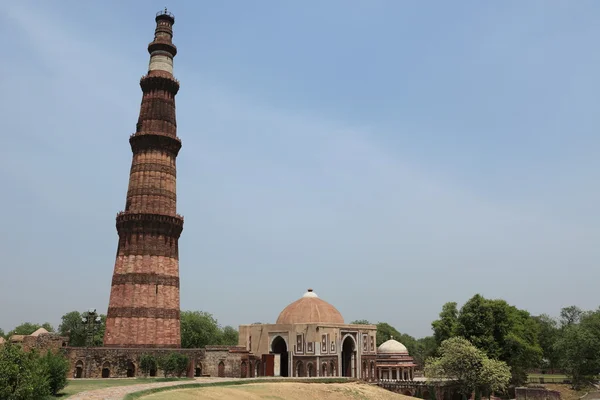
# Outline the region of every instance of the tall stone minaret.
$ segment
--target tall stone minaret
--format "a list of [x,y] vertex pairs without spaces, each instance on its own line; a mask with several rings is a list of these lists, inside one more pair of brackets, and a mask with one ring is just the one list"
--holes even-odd
[[119,240],[113,275],[104,341],[104,347],[180,347],[180,302],[179,279],[178,241],[183,228],[183,218],[176,213],[176,158],[181,147],[181,142],[176,133],[175,97],[180,85],[173,75],[173,59],[177,51],[172,42],[174,18],[166,9],[155,16],[156,26],[154,40],[147,46],[150,57],[148,73],[141,78],[140,84],[143,94],[136,131],[129,140],[133,154],[125,210],[117,215],[116,224]]

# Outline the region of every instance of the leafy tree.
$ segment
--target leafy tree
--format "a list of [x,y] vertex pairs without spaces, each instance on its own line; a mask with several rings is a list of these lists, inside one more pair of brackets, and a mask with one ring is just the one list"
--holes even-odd
[[395,340],[400,341],[401,333],[395,328],[389,324],[385,322],[380,322],[376,324],[377,330],[376,345],[379,346],[386,341],[391,339],[393,336]]
[[416,340],[416,344],[414,352],[411,354],[419,368],[423,369],[425,362],[429,357],[433,357],[436,353],[438,346],[436,340],[432,335],[427,337],[421,338]]
[[187,348],[201,348],[210,345],[228,345],[233,346],[238,344],[239,333],[235,328],[228,326],[221,328],[216,319],[210,313],[201,311],[183,311],[181,314],[181,335],[182,347]]
[[[495,357],[498,355],[500,343],[496,343],[494,335],[495,324],[494,311],[488,301],[480,295],[476,294],[463,305],[459,312],[457,330],[457,335],[465,338],[478,348],[486,352],[488,356]],[[506,330],[505,321],[499,321],[500,325],[497,330],[502,331]]]
[[542,350],[538,342],[539,332],[539,326],[527,311],[520,310],[503,300],[489,300],[477,294],[463,305],[459,312],[454,326],[455,303],[446,303],[438,321],[433,323],[434,335],[439,340],[449,334],[464,337],[489,357],[506,362],[511,368],[512,384],[522,384],[526,382],[528,370],[539,365],[542,357]]
[[536,317],[533,317],[538,326],[538,341],[542,350],[543,362],[542,366],[548,368],[552,371],[558,367],[558,356],[554,349],[555,344],[559,336],[558,324],[556,320],[546,314],[543,314]]
[[156,371],[158,365],[157,360],[155,356],[151,354],[143,354],[140,358],[140,368],[145,377],[146,376],[153,370]]
[[486,394],[489,399],[494,392],[502,392],[507,388],[511,378],[511,370],[505,362],[484,357],[482,367],[479,378],[479,390]]
[[236,346],[239,344],[239,331],[234,328],[230,326],[225,326],[222,331],[222,335],[221,344],[225,345]]
[[425,367],[425,374],[430,381],[453,380],[463,398],[468,398],[474,392],[479,393],[483,391],[489,394],[493,391],[502,391],[508,386],[511,375],[509,367],[504,362],[490,359],[479,349],[462,337],[453,337],[442,342],[438,350],[441,357],[427,359]]
[[40,361],[39,355],[36,351],[24,352],[20,346],[7,343],[0,347],[0,399],[13,400],[34,400],[41,399],[49,395],[51,392],[49,381],[49,375],[46,364]]
[[181,333],[182,347],[187,348],[201,348],[210,345],[217,345],[221,344],[221,336],[222,334],[217,321],[210,313],[199,311],[183,311],[181,314]]
[[[62,316],[61,323],[58,328],[59,333],[64,336],[69,336],[69,346],[76,347],[81,347],[86,346],[87,337],[85,324],[82,321],[82,313],[76,311],[72,311]],[[101,321],[99,325],[95,327],[92,346],[102,346],[105,329],[106,319],[106,315],[100,314]]]
[[575,306],[570,306],[561,309],[560,316],[560,322],[562,327],[564,327],[579,323],[581,318],[584,313],[579,307]]
[[6,336],[4,331],[0,328],[0,337],[5,338]]
[[[565,324],[563,319],[563,329],[559,339],[556,342],[554,348],[560,359],[560,365],[571,380],[572,385],[575,389],[579,389],[597,380],[598,374],[600,374],[600,311],[587,314],[580,313],[576,319],[569,319]],[[579,324],[574,321],[580,320]]]
[[174,374],[180,377],[187,369],[189,363],[189,359],[186,355],[178,353],[171,353],[158,358],[158,365],[163,372],[165,378],[170,374]]
[[432,322],[432,328],[434,332],[434,337],[438,345],[447,339],[448,339],[457,335],[458,321],[458,311],[456,302],[449,302],[443,305],[442,310],[439,315],[439,319]]
[[43,363],[48,374],[48,378],[49,388],[52,395],[57,395],[67,384],[67,374],[70,368],[69,361],[61,354],[55,354],[50,351],[48,351],[41,361]]
[[359,325],[370,325],[370,322],[367,320],[363,319],[361,320],[357,320],[350,322],[350,324]]
[[19,325],[7,334],[8,338],[13,335],[29,335],[37,330],[42,327],[50,332],[54,331],[52,327],[49,323],[44,323],[43,325],[27,322],[26,322]]

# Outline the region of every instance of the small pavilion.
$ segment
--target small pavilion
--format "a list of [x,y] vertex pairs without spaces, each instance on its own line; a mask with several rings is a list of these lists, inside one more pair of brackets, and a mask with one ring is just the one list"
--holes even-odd
[[401,343],[392,338],[380,345],[377,350],[376,364],[378,380],[396,380],[412,381],[414,378],[414,370],[416,366],[413,357],[410,356],[406,347]]

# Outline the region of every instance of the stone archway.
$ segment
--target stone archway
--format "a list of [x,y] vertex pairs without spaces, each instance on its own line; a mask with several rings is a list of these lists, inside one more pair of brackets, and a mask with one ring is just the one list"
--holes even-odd
[[218,377],[225,377],[225,365],[223,361],[220,361],[218,365]]
[[240,377],[242,378],[246,378],[248,373],[247,361],[242,361],[241,366],[240,373]]
[[342,345],[342,357],[341,376],[346,377],[355,377],[356,349],[356,345],[354,339],[349,335],[344,338]]
[[197,377],[201,377],[202,375],[202,364],[201,362],[197,362],[195,370],[195,372],[194,376]]
[[109,378],[110,376],[110,363],[107,361],[103,363],[101,373],[101,377],[104,378]]
[[260,375],[260,365],[261,365],[260,361],[256,361],[255,366],[255,377],[259,377]]
[[308,363],[307,366],[307,376],[310,377],[314,377],[316,375],[315,372],[314,367],[312,363]]
[[287,344],[281,336],[277,336],[273,341],[271,345],[271,352],[280,356],[280,364],[279,362],[280,367],[279,376],[285,377],[289,377],[288,364],[289,364],[288,359],[288,351]]
[[327,377],[328,375],[327,367],[327,363],[323,363],[321,369],[321,376],[323,377]]
[[330,363],[330,376],[337,376],[336,373],[335,363],[336,362],[332,361]]
[[83,361],[79,360],[78,360],[75,365],[75,372],[74,377],[77,378],[82,378],[83,376],[83,365],[84,367]]
[[130,360],[128,360],[127,363],[126,376],[129,377],[135,377],[135,373],[136,369],[135,364]]
[[298,361],[296,365],[296,377],[304,377],[304,365],[302,361]]

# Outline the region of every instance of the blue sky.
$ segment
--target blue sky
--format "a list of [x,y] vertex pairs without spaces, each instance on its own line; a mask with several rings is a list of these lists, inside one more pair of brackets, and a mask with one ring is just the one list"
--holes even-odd
[[[591,1],[418,2],[380,1],[277,2],[273,1],[172,2],[167,4],[175,16],[175,74],[182,84],[177,99],[178,133],[184,144],[178,159],[178,211],[186,217],[180,244],[181,308],[209,311],[224,325],[275,321],[280,310],[310,287],[340,310],[346,320],[385,321],[414,336],[430,335],[430,323],[448,300],[462,303],[476,293],[506,300],[533,313],[557,314],[561,307],[575,304],[588,309],[598,307],[600,217],[596,209],[600,201],[600,100],[599,3]],[[154,14],[166,4],[157,1],[85,2],[70,0],[54,6],[46,2],[13,1],[0,15],[4,54],[0,61],[0,136],[1,233],[0,327],[7,330],[24,321],[58,323],[65,312],[93,307],[106,312],[117,241],[114,218],[124,206],[131,158],[128,137],[135,129],[141,96],[138,80],[146,72],[149,58],[146,47],[153,37]]]

